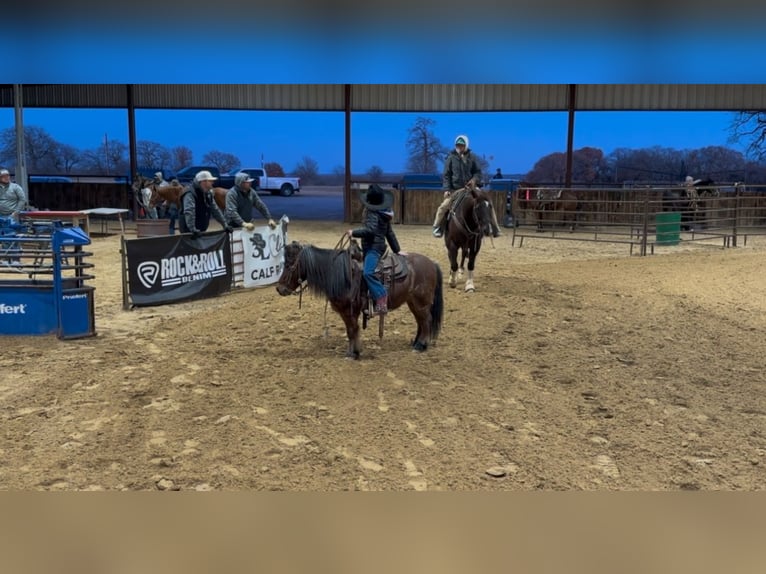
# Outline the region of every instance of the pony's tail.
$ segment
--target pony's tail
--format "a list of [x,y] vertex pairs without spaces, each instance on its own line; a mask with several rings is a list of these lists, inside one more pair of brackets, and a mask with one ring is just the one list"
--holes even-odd
[[444,309],[443,294],[443,276],[439,265],[435,264],[436,267],[437,279],[436,287],[434,293],[434,298],[430,309],[432,322],[431,323],[431,340],[434,341],[437,339],[441,329]]

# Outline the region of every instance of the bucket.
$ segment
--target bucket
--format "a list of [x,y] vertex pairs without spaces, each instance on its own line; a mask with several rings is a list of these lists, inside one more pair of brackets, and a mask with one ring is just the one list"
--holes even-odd
[[165,219],[145,219],[136,221],[136,237],[145,237],[169,235],[169,221]]
[[656,229],[656,243],[659,245],[675,245],[679,243],[680,239],[680,234],[681,212],[664,212],[662,213],[657,213],[655,217]]

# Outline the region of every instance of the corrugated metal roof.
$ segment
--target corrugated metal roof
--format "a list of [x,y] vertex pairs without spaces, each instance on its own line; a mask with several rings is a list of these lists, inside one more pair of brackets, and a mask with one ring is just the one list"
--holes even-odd
[[[351,111],[431,112],[490,111],[563,111],[568,109],[568,84],[365,84],[351,86]],[[135,108],[300,110],[344,111],[344,84],[135,84],[133,88],[133,100]],[[732,85],[708,84],[581,84],[577,86],[575,110],[766,110],[766,84]],[[24,107],[121,108],[127,107],[128,91],[126,84],[25,84],[23,88]],[[11,84],[0,84],[0,107],[13,107],[13,92]]]
[[623,84],[619,85],[577,85],[576,110],[733,110],[731,111],[766,109],[766,85],[731,85],[709,84],[696,85],[676,84]]

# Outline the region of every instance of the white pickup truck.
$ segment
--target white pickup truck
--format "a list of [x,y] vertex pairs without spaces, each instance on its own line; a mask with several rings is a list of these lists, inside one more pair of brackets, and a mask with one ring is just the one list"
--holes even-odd
[[256,182],[258,191],[269,191],[272,195],[290,196],[294,193],[300,191],[300,178],[294,177],[273,177],[268,175],[263,168],[243,168],[237,171],[247,172]]

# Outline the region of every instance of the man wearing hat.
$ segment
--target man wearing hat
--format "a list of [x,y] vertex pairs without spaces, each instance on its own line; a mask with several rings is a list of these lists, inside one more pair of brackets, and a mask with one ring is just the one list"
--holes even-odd
[[24,189],[16,183],[10,181],[10,172],[6,169],[0,169],[0,216],[13,217],[18,218],[18,213],[26,208],[27,204],[27,198]]
[[[449,153],[445,161],[443,173],[443,181],[444,199],[438,208],[433,224],[433,236],[442,237],[444,233],[445,218],[453,200],[454,192],[472,185],[477,187],[481,183],[482,175],[478,159],[469,147],[469,141],[467,136],[461,134],[456,137],[453,150]],[[499,237],[500,233],[494,208],[492,205],[492,231],[493,237]]]
[[[15,183],[10,181],[10,174],[8,170],[4,168],[0,170],[0,216],[8,217],[12,217],[18,220],[19,212],[23,210],[27,207],[27,203],[26,194],[21,186]],[[12,246],[5,244],[0,244],[7,252],[11,254],[10,261],[10,265],[20,265],[20,260],[17,246]]]
[[235,186],[229,189],[226,195],[224,216],[227,224],[234,228],[242,227],[249,231],[254,228],[253,219],[253,206],[257,209],[268,222],[269,228],[274,229],[276,224],[271,215],[268,208],[252,187],[253,178],[246,172],[238,172],[235,176]]
[[346,232],[350,237],[361,238],[364,257],[364,265],[363,274],[371,294],[375,301],[374,312],[378,314],[387,314],[387,293],[383,284],[375,277],[374,272],[380,258],[385,252],[387,242],[394,253],[400,253],[400,247],[392,226],[393,214],[392,206],[394,199],[393,192],[382,188],[376,184],[371,184],[366,192],[360,191],[359,199],[365,207],[363,220],[365,226],[355,229],[350,229]]
[[164,179],[163,174],[160,170],[154,174],[154,176],[153,183],[157,185],[159,187],[165,187],[171,185],[165,180]]
[[193,239],[197,238],[200,234],[208,229],[211,216],[215,218],[223,227],[225,231],[231,232],[232,228],[227,224],[223,215],[215,202],[212,192],[213,183],[216,179],[208,170],[202,170],[196,174],[192,183],[183,193],[181,197],[182,209],[182,216],[179,221],[179,229],[181,233],[191,233]]

